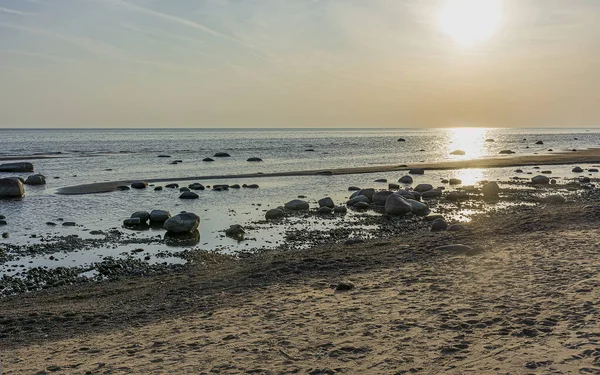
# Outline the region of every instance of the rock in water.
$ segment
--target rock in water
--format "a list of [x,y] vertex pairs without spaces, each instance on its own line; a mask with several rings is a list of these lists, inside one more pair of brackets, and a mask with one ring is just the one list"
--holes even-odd
[[412,207],[410,203],[403,197],[399,194],[395,193],[388,196],[385,203],[385,210],[386,214],[396,216],[401,216],[407,213],[412,212]]
[[455,150],[450,153],[452,155],[465,155],[466,153],[465,151],[461,150]]
[[236,225],[231,225],[225,232],[226,236],[235,239],[239,241],[243,241],[244,239],[245,232],[244,228],[240,225],[238,224],[234,224]]
[[514,154],[515,152],[511,150],[502,150],[498,153],[501,154]]
[[462,184],[462,180],[454,178],[452,178],[449,180],[449,184],[452,185],[458,185]]
[[360,191],[361,189],[360,187],[352,186],[348,188],[348,191]]
[[45,185],[46,183],[46,181],[45,176],[44,176],[40,174],[36,174],[36,175],[29,175],[25,182],[26,185]]
[[188,186],[189,189],[194,190],[205,190],[205,186],[199,183],[193,183]]
[[167,188],[174,189],[179,188],[179,185],[175,183],[171,183],[164,186]]
[[201,161],[208,162],[214,162],[214,159],[208,157],[206,158],[205,158]]
[[363,202],[369,203],[370,202],[369,198],[361,195],[358,195],[348,200],[346,203],[349,206],[353,206],[358,203]]
[[387,183],[387,179],[385,179],[381,178],[383,179],[377,179],[373,182],[380,183]]
[[571,170],[573,171],[571,172],[579,173],[583,172],[583,169],[581,167],[577,166]]
[[136,181],[131,184],[131,187],[135,189],[145,189],[148,185],[148,183],[144,181]]
[[218,152],[213,156],[216,157],[230,157],[230,154],[229,154],[225,152]]
[[361,195],[366,197],[370,200],[368,201],[372,201],[373,197],[373,196],[375,193],[375,189],[371,188],[367,188],[369,189],[363,189],[359,191],[358,195]]
[[495,140],[490,138],[489,138],[484,141],[486,142],[495,142]]
[[149,216],[150,223],[155,224],[162,224],[171,217],[171,216],[170,212],[163,210],[154,210],[150,212],[150,218]]
[[431,189],[433,190],[426,191],[421,194],[422,197],[425,198],[436,198],[441,196],[442,194],[442,190],[438,189]]
[[116,190],[121,191],[126,191],[131,190],[129,186],[121,185],[116,188]]
[[294,211],[308,210],[309,208],[309,204],[305,201],[297,199],[285,203],[287,204],[284,205],[285,209],[286,209]]
[[404,142],[407,141],[403,138],[400,138],[399,137],[398,142]]
[[388,189],[391,190],[398,190],[400,189],[400,185],[399,185],[395,183],[389,183],[388,185]]
[[429,184],[419,184],[413,189],[416,191],[421,193],[424,192],[429,191],[433,189],[433,186]]
[[168,232],[177,234],[184,233],[191,233],[195,231],[198,227],[200,223],[200,218],[193,213],[182,213],[168,219],[164,223],[164,227]]
[[146,223],[148,222],[150,218],[150,214],[146,211],[136,211],[138,212],[134,212],[131,216],[131,218],[139,218],[141,222],[145,224]]
[[398,180],[398,182],[406,184],[412,184],[413,182],[413,178],[411,176],[407,175],[402,177]]
[[420,168],[414,168],[409,170],[409,174],[422,175],[424,175],[424,169]]
[[271,209],[267,211],[265,215],[266,220],[276,220],[284,217],[284,213],[282,210],[278,209]]
[[407,199],[407,201],[410,205],[412,210],[412,213],[416,215],[417,216],[427,216],[430,212],[429,206],[424,203],[415,200],[409,199]]
[[179,197],[180,199],[184,199],[188,200],[193,199],[198,199],[199,197],[199,195],[193,192],[188,191],[184,191]]
[[384,206],[387,199],[389,195],[390,195],[394,193],[391,191],[379,191],[375,193],[374,193],[372,197],[372,201],[375,205]]
[[539,145],[543,145],[544,143],[544,142],[540,140],[541,141],[538,141],[534,144]]
[[261,162],[264,161],[260,158],[256,157],[252,157],[247,159],[248,162]]
[[482,186],[482,191],[485,198],[497,198],[500,191],[500,189],[497,183],[495,182],[488,182]]
[[326,197],[324,198],[323,198],[318,201],[319,207],[328,207],[333,209],[335,206],[334,202],[331,197]]
[[126,219],[123,222],[124,226],[129,227],[133,227],[141,225],[142,222],[141,221],[139,217],[134,218]]
[[444,231],[448,229],[448,225],[446,221],[443,218],[439,218],[434,220],[431,226],[431,231],[434,232],[440,231]]
[[548,177],[541,175],[540,175],[533,177],[531,180],[533,184],[540,185],[544,185],[549,184],[550,180]]
[[20,198],[24,196],[24,188],[23,184],[19,179],[15,178],[4,178],[0,180],[0,198]]
[[14,163],[0,164],[0,172],[25,173],[28,172],[33,172],[34,170],[33,164],[28,162],[20,162],[18,163]]
[[347,291],[351,290],[355,288],[355,286],[352,282],[348,281],[343,281],[345,282],[341,282],[336,285],[336,291]]

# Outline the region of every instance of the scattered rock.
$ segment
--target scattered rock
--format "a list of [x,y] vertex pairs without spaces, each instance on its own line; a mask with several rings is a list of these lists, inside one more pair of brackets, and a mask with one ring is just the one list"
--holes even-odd
[[44,176],[40,174],[35,174],[37,175],[32,175],[28,176],[25,182],[26,185],[45,185],[46,183],[46,181],[45,176]]
[[400,189],[400,185],[399,185],[395,183],[389,183],[388,185],[388,189],[391,190],[398,190]]
[[256,157],[252,157],[247,159],[248,162],[261,162],[264,161],[260,158]]
[[571,172],[579,173],[583,172],[583,169],[581,167],[577,166],[571,170],[573,171]]
[[19,173],[33,172],[34,170],[33,164],[28,162],[17,162],[19,163],[14,163],[0,164],[0,172],[4,172]]
[[533,184],[538,185],[542,185],[549,184],[550,180],[547,176],[540,175],[533,177],[531,180]]
[[332,214],[334,209],[328,206],[321,206],[317,211],[318,214]]
[[490,138],[489,138],[484,141],[486,142],[495,142],[495,140]]
[[284,217],[284,213],[282,210],[278,209],[271,209],[267,211],[265,215],[266,220],[276,220]]
[[452,178],[449,180],[449,184],[452,185],[458,185],[462,184],[462,180],[454,178]]
[[154,210],[150,212],[150,216],[149,219],[151,224],[162,224],[171,217],[171,216],[170,212],[163,210]]
[[358,202],[352,206],[356,209],[360,209],[360,210],[364,209],[368,209],[370,206],[371,205],[367,202]]
[[413,215],[414,214],[417,216],[421,216],[421,217],[429,215],[430,211],[429,206],[424,203],[415,200],[409,199],[406,201],[410,204]]
[[419,175],[424,175],[424,169],[420,168],[412,168],[414,169],[410,169],[408,173],[410,174]]
[[251,189],[258,189],[259,187],[259,185],[257,184],[250,184],[246,186],[246,188]]
[[355,288],[355,286],[352,282],[348,281],[342,281],[344,282],[339,282],[336,286],[335,290],[338,291],[347,291],[351,290]]
[[172,156],[168,155],[159,155],[156,157],[161,158],[169,158]]
[[548,170],[545,170],[540,172],[543,174],[552,174],[552,171]]
[[168,219],[164,223],[164,228],[169,232],[177,234],[184,233],[191,233],[195,231],[198,227],[200,222],[200,218],[193,213],[182,213]]
[[534,144],[539,145],[543,145],[544,143],[544,142],[540,140],[541,141],[538,141]]
[[162,191],[163,189],[163,187],[161,186],[156,186],[154,189],[154,191]]
[[502,150],[498,153],[501,154],[515,154],[515,152],[511,150]]
[[308,202],[302,200],[296,199],[291,201],[290,201],[285,204],[283,208],[294,211],[308,210],[309,206]]
[[416,191],[421,193],[432,190],[433,188],[434,187],[430,184],[419,184],[413,189]]
[[143,189],[147,188],[148,184],[147,182],[143,181],[136,181],[131,184],[131,187],[135,189]]
[[348,191],[360,191],[361,189],[361,188],[354,186],[352,186],[348,188]]
[[142,222],[140,218],[138,217],[133,218],[125,219],[123,222],[124,226],[129,227],[133,227],[141,225]]
[[474,255],[477,252],[471,247],[466,245],[460,244],[449,244],[451,245],[446,245],[438,247],[436,250],[443,252],[446,252],[460,254]]
[[482,191],[485,198],[497,198],[500,191],[500,188],[496,182],[488,182],[482,186]]
[[199,195],[193,192],[189,191],[184,191],[179,197],[179,199],[198,199],[199,197]]
[[237,240],[238,241],[243,241],[246,232],[242,226],[238,224],[234,224],[229,227],[225,232],[226,236]]
[[373,182],[380,183],[387,183],[387,179],[377,179]]
[[442,190],[440,189],[433,189],[421,193],[421,197],[426,198],[436,198],[442,196]]
[[205,186],[199,183],[194,183],[189,185],[188,184],[188,188],[192,190],[205,190]]
[[400,142],[404,142],[407,141],[403,138],[400,138],[396,141]]
[[404,197],[397,193],[395,193],[388,196],[385,203],[385,210],[386,214],[396,216],[401,216],[407,213],[412,212],[412,206]]
[[394,193],[391,191],[378,191],[373,194],[372,198],[372,202],[376,205],[384,206],[388,196]]
[[175,189],[179,188],[179,185],[175,183],[173,183],[165,185],[166,188]]
[[431,226],[431,231],[434,232],[440,231],[444,231],[448,229],[448,225],[446,221],[442,218],[438,218],[434,220]]
[[375,189],[371,188],[367,188],[369,189],[363,189],[359,191],[358,195],[366,196],[369,200],[370,201],[372,201],[373,197],[373,196],[375,193]]
[[131,216],[131,218],[139,218],[142,223],[147,223],[150,219],[150,214],[146,211],[136,211],[138,212],[134,212]]
[[201,161],[206,162],[214,162],[215,160],[211,158],[207,157],[208,158],[205,158]]
[[345,214],[347,213],[347,207],[343,206],[337,206],[333,208],[334,213]]
[[452,155],[465,155],[466,153],[465,151],[461,150],[455,150],[450,153]]
[[218,152],[214,154],[214,157],[230,157],[230,154],[229,154],[225,152]]
[[370,201],[368,197],[362,195],[358,195],[354,197],[349,199],[346,203],[349,206],[353,206],[358,203],[360,202],[364,202],[369,203]]
[[20,198],[24,196],[24,188],[23,184],[19,179],[15,178],[4,178],[0,180],[0,198]]
[[413,182],[413,178],[411,176],[407,175],[402,177],[398,180],[398,182],[406,184],[412,184]]
[[182,187],[178,190],[183,193],[184,192],[190,192],[190,189],[186,187]]
[[128,186],[122,185],[121,186],[117,186],[116,190],[119,191],[127,191],[132,189]]
[[324,198],[323,198],[318,201],[319,207],[328,207],[333,209],[335,206],[334,202],[333,202],[332,198],[328,197]]

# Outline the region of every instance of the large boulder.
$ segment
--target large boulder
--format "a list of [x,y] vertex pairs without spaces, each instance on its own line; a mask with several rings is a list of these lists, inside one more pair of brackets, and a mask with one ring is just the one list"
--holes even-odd
[[0,164],[0,172],[4,172],[19,173],[33,172],[34,170],[33,164],[28,162],[17,162],[19,163],[14,163]]
[[540,185],[544,185],[549,184],[550,180],[547,176],[540,175],[533,177],[531,180],[533,184]]
[[386,200],[385,205],[385,210],[386,214],[397,216],[401,216],[407,213],[412,212],[412,207],[410,203],[403,197],[399,194],[390,194]]
[[429,206],[424,203],[414,200],[410,199],[406,199],[406,201],[410,204],[412,211],[412,213],[416,215],[417,216],[427,216],[430,212]]
[[327,198],[323,198],[318,201],[319,207],[328,207],[333,209],[335,206],[334,201],[329,197],[325,197]]
[[345,203],[349,206],[353,206],[358,203],[363,202],[369,203],[370,201],[368,197],[362,195],[358,195],[356,196],[351,198]]
[[302,200],[296,199],[291,201],[290,201],[285,204],[283,208],[294,211],[308,210],[309,206],[308,202]]
[[15,178],[4,178],[0,180],[0,198],[20,198],[24,196],[24,190],[23,183],[19,179]]
[[485,198],[497,198],[500,191],[500,189],[497,183],[495,182],[488,182],[482,186],[482,191]]
[[46,183],[46,181],[45,176],[44,176],[40,174],[35,174],[37,175],[32,175],[28,176],[24,183],[27,185],[45,185]]
[[419,184],[413,189],[416,191],[421,193],[424,192],[429,191],[433,189],[433,186],[430,184]]
[[164,227],[168,232],[177,234],[182,233],[191,233],[195,231],[198,227],[200,223],[200,218],[193,213],[181,213],[169,219],[164,222]]
[[171,216],[170,212],[163,210],[154,210],[150,212],[150,218],[149,216],[150,223],[155,224],[162,224],[171,217]]
[[413,178],[411,177],[412,176],[406,175],[402,177],[398,180],[398,182],[406,184],[412,184],[413,182]]
[[385,190],[383,191],[379,191],[373,194],[372,199],[373,204],[377,205],[384,206],[387,199],[389,195],[394,194],[392,193],[394,192]]

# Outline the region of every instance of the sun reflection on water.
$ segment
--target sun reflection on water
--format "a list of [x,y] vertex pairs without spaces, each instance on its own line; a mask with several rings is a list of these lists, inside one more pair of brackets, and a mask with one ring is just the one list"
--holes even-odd
[[448,148],[448,153],[458,150],[461,150],[465,152],[464,156],[459,156],[460,158],[471,159],[480,157],[486,155],[485,148],[485,140],[489,129],[483,128],[453,128],[447,130]]

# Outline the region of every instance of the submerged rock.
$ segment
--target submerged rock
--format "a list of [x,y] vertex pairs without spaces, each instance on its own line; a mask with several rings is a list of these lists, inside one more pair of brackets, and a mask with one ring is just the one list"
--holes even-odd
[[24,188],[23,184],[19,179],[15,178],[4,178],[0,180],[0,198],[20,198],[24,196]]
[[226,236],[237,240],[238,241],[243,241],[246,232],[242,226],[238,224],[234,224],[229,227],[225,232]]
[[583,172],[583,169],[581,167],[577,166],[571,170],[573,171],[571,172],[579,173]]
[[195,231],[198,227],[200,223],[200,218],[193,213],[182,213],[168,219],[164,223],[164,228],[169,232],[178,234],[179,233],[191,233]]
[[264,161],[260,158],[256,157],[252,157],[247,159],[248,162],[261,162]]
[[205,158],[201,161],[206,162],[214,162],[215,160],[211,158],[207,157],[208,158]]
[[205,190],[205,186],[199,183],[194,183],[189,185],[188,184],[188,188],[192,190]]
[[454,178],[452,178],[449,180],[449,184],[452,185],[458,185],[462,184],[462,180]]
[[498,153],[501,154],[515,154],[515,152],[511,150],[502,150]]
[[117,186],[116,189],[118,191],[127,191],[132,189],[128,186],[122,185],[121,186]]

